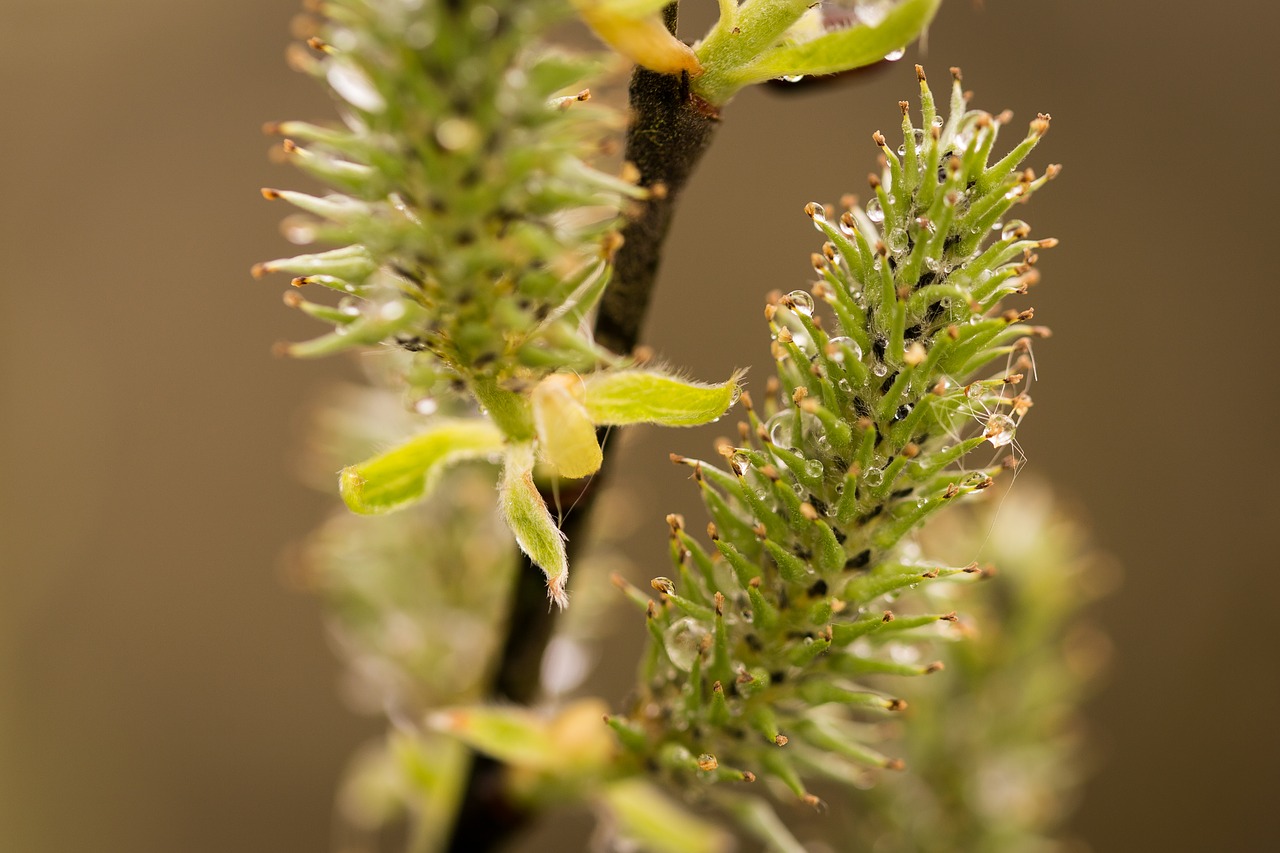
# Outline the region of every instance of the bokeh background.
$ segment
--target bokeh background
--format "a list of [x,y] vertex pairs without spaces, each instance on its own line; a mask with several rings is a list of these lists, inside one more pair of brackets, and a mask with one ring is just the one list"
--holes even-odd
[[[256,188],[296,180],[269,159],[257,126],[268,119],[330,116],[326,96],[281,61],[297,1],[3,0],[0,5],[0,236],[3,298],[0,302],[0,850],[18,853],[325,852],[334,846],[333,793],[347,757],[382,725],[345,707],[317,601],[290,587],[282,556],[337,500],[301,486],[294,470],[308,403],[351,365],[276,360],[269,345],[315,331],[279,301],[285,282],[249,279],[250,263],[283,253],[278,207],[261,202]],[[1098,764],[1072,828],[1097,851],[1279,849],[1280,701],[1274,640],[1280,597],[1275,466],[1277,273],[1277,7],[1265,3],[1059,2],[948,0],[929,36],[925,63],[938,80],[959,63],[984,108],[1052,112],[1055,124],[1032,163],[1065,162],[1064,176],[1034,200],[1034,234],[1060,236],[1031,302],[1057,335],[1037,347],[1036,409],[1018,434],[1033,469],[1091,518],[1098,542],[1125,564],[1124,586],[1096,609],[1116,648],[1110,677],[1088,709]],[[665,357],[709,378],[750,362],[760,383],[769,364],[761,307],[766,290],[804,285],[816,238],[801,206],[861,189],[875,155],[870,131],[897,126],[897,100],[914,92],[914,48],[903,61],[849,83],[786,92],[753,90],[737,99],[681,210],[646,337]],[[662,565],[664,512],[687,501],[682,474],[657,463],[670,450],[703,454],[712,433],[639,433],[627,442],[615,482],[634,488],[640,533],[631,555],[641,564]],[[576,849],[579,842],[544,832],[525,849]],[[687,0],[686,23],[709,18],[713,2]]]

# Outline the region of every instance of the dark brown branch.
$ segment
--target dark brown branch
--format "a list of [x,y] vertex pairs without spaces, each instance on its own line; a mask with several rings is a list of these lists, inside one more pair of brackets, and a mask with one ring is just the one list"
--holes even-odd
[[[602,300],[596,324],[596,340],[617,354],[628,354],[636,347],[660,264],[661,252],[680,193],[709,144],[719,118],[715,110],[689,91],[688,79],[636,68],[629,87],[632,118],[627,131],[625,157],[639,169],[641,185],[655,190],[654,195],[623,229],[624,243],[617,253],[612,281]],[[494,698],[528,705],[538,696],[541,659],[553,632],[556,613],[548,607],[543,573],[526,559],[520,568],[508,629],[492,692]],[[477,755],[450,843],[450,853],[478,853],[495,850],[533,817],[506,796],[502,764]],[[584,538],[592,501],[609,466],[607,455],[604,468],[597,473],[562,527],[568,539],[570,566]],[[677,30],[677,2],[664,8],[664,21],[673,33]],[[563,505],[573,505],[575,496],[560,494]]]

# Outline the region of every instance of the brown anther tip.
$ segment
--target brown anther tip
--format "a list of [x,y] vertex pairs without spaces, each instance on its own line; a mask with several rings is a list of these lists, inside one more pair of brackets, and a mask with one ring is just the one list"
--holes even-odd
[[840,205],[847,210],[856,206],[858,202],[858,198],[855,194],[849,193],[845,193],[841,195],[840,201]]
[[687,458],[675,453],[669,453],[669,459],[672,463],[677,464],[684,464]]
[[979,114],[976,122],[977,127],[983,129],[988,128],[992,125],[993,120],[990,114],[984,112]]
[[303,276],[292,278],[291,285],[298,288],[303,287],[311,283],[311,279],[310,278]]
[[1034,307],[1030,307],[1018,314],[1018,320],[1022,322],[1026,322],[1034,318],[1035,311]]
[[945,669],[945,664],[941,661],[934,661],[926,666],[924,669],[924,674],[930,674]]
[[905,710],[908,706],[908,704],[905,700],[898,698],[893,698],[888,700],[887,709],[891,711],[898,712]]
[[252,276],[255,278],[261,278],[268,274],[272,270],[267,263],[257,263],[252,266],[250,271]]
[[755,782],[757,778],[755,774],[750,771],[743,771],[742,776],[742,780],[745,782]]
[[855,219],[849,211],[845,211],[841,216],[841,223],[847,227],[845,228],[856,229],[856,224]]
[[653,361],[656,355],[655,351],[651,346],[642,344],[635,347],[632,352],[631,356],[633,361],[638,365],[643,365]]
[[882,616],[882,622],[888,623],[894,621],[895,617],[894,613],[890,610],[884,610]]
[[760,473],[772,482],[777,482],[780,478],[780,474],[776,467],[770,464],[767,464],[759,469]]
[[589,100],[592,96],[591,92],[589,88],[585,88],[575,95],[576,100],[581,101],[585,101]]
[[1046,169],[1045,175],[1047,179],[1053,179],[1062,171],[1062,164],[1050,164]]
[[947,336],[953,340],[958,339],[959,333],[958,327],[954,325],[950,325],[946,328],[946,332]]
[[804,399],[809,395],[809,389],[805,386],[799,386],[793,391],[792,398],[793,402],[798,403]]
[[721,592],[717,591],[714,595],[713,601],[714,605],[714,609],[717,616],[722,616],[724,604],[726,599]]
[[281,123],[274,121],[264,122],[262,126],[262,132],[266,135],[278,135],[281,131]]
[[290,355],[291,347],[289,344],[282,342],[278,342],[272,345],[271,350],[272,355],[276,357],[286,357]]
[[707,530],[708,537],[713,541],[718,541],[719,538],[717,526],[713,523],[708,523]]
[[950,612],[939,617],[940,621],[957,622],[958,618],[957,614],[954,610]]
[[819,515],[815,507],[810,502],[803,502],[799,509],[802,516],[809,521],[814,521],[818,519]]
[[753,588],[758,589],[761,587],[762,581],[760,577],[756,576],[749,580],[748,585]]
[[940,572],[939,568],[935,568],[922,573],[921,577],[925,579],[935,579],[939,576]]
[[621,164],[619,175],[620,179],[631,184],[637,184],[642,176],[639,168],[634,162],[627,160]]
[[812,794],[806,794],[801,797],[801,801],[807,805],[816,809],[820,808],[822,803],[821,799]]
[[882,257],[886,257],[888,253],[887,246],[883,241],[877,240],[875,247],[875,251]]
[[1059,238],[1054,237],[1039,240],[1037,246],[1040,248],[1053,248],[1059,246]]
[[786,745],[790,741],[786,736],[779,734],[774,738],[774,742],[777,746],[781,747]]
[[1019,312],[1014,309],[1008,309],[1002,313],[1001,318],[1008,323],[1013,323],[1018,321],[1019,317]]
[[962,81],[962,73],[960,68],[956,66],[952,66],[949,70],[953,78],[957,82]]
[[718,760],[712,755],[709,754],[704,757],[700,757],[697,762],[697,765],[699,769],[705,772],[709,772],[718,768]]
[[884,766],[886,770],[900,771],[904,770],[906,766],[904,760],[895,758],[896,759],[889,759],[885,762]]
[[659,576],[651,579],[650,584],[653,589],[659,593],[668,594],[674,593],[675,589],[674,583],[668,578]]
[[903,100],[898,102],[900,109],[904,117],[909,113],[910,107],[910,102]]
[[293,308],[299,307],[304,301],[300,294],[295,291],[286,291],[283,295],[283,301],[286,306]]
[[886,147],[887,145],[886,139],[882,132],[877,130],[872,133],[872,138],[876,145],[882,147]]
[[772,321],[776,315],[777,309],[777,305],[770,303],[765,305],[764,314],[767,321]]
[[917,77],[920,82],[926,82],[926,74],[921,64],[915,64],[915,70]]
[[805,204],[804,209],[805,214],[812,218],[818,215],[819,211],[823,211],[824,213],[822,206],[815,202],[809,202]]
[[[908,285],[902,285],[896,289],[895,293],[897,300],[904,301],[909,298],[911,291],[911,287]],[[918,342],[916,342],[917,346]]]
[[280,191],[272,188],[267,188],[263,187],[260,191],[263,197],[268,200],[275,200],[281,197]]
[[300,147],[291,139],[285,138],[282,143],[282,148],[286,153],[291,154],[295,153]]
[[330,52],[331,48],[330,46],[318,37],[311,37],[306,40],[306,45],[312,49],[319,52]]
[[647,618],[652,619],[657,617],[658,613],[657,606],[653,600],[649,600],[646,610]]
[[1046,339],[1052,337],[1052,330],[1046,326],[1036,326],[1030,328],[1030,334],[1034,335],[1034,336]]
[[943,494],[943,499],[951,499],[959,495],[960,491],[959,486],[955,483],[949,483]]
[[754,678],[746,669],[741,669],[735,681],[739,684],[748,684],[754,682]]
[[648,187],[650,194],[653,199],[666,199],[669,194],[669,190],[668,185],[664,182],[655,182]]
[[717,680],[713,684],[713,693],[723,693],[723,686],[721,681]]
[[743,390],[740,395],[739,400],[746,411],[753,411],[753,402],[749,392]]
[[827,266],[827,259],[822,254],[816,253],[811,253],[811,263],[816,271],[821,272],[825,270]]
[[619,572],[612,572],[609,579],[612,584],[620,589],[625,589],[630,585]]
[[673,513],[668,515],[664,518],[674,533],[675,532],[682,530],[684,526],[684,519],[682,515]]
[[872,189],[876,189],[880,187],[881,183],[880,177],[874,173],[868,173],[868,182]]
[[998,124],[1006,124],[1011,121],[1014,115],[1013,110],[1005,109],[995,116],[994,121]]
[[916,458],[920,452],[920,447],[916,444],[912,442],[908,442],[901,451],[903,456],[909,459]]
[[1038,118],[1030,123],[1030,131],[1033,135],[1040,136],[1044,135],[1047,131],[1049,127],[1049,123],[1048,119]]
[[761,523],[752,528],[752,532],[761,540],[767,538],[767,530],[764,524]]
[[982,571],[978,563],[974,561],[962,568],[962,571],[966,573],[978,573]]

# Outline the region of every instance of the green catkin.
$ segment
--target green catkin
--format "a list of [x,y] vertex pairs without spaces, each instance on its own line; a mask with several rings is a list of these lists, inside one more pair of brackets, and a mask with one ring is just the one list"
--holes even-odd
[[[922,584],[984,576],[977,566],[941,567],[924,562],[904,540],[932,512],[986,486],[1015,460],[972,472],[960,467],[966,454],[988,443],[997,449],[1010,444],[1019,419],[1014,401],[1029,370],[1017,362],[1022,340],[1041,331],[1025,323],[1030,313],[1000,312],[1000,297],[1023,290],[1007,283],[1028,274],[1037,249],[1054,241],[1029,241],[1021,221],[1009,233],[993,234],[990,226],[1044,183],[1017,168],[1047,128],[1047,116],[1038,117],[1013,153],[988,166],[1000,120],[966,108],[956,73],[950,119],[939,123],[924,73],[918,69],[925,129],[902,123],[906,141],[899,158],[876,133],[886,166],[872,178],[872,209],[851,208],[832,223],[824,206],[812,202],[804,209],[828,243],[813,262],[822,279],[810,294],[795,290],[767,308],[780,394],[765,403],[763,424],[748,396],[743,447],[723,449],[732,471],[673,456],[691,465],[714,523],[710,558],[681,536],[680,554],[700,554],[711,563],[680,577],[698,589],[669,591],[696,602],[724,601],[702,628],[712,640],[696,651],[696,667],[656,666],[642,686],[632,721],[649,732],[645,747],[634,750],[652,758],[675,743],[688,755],[712,754],[732,766],[775,777],[804,802],[814,802],[803,781],[812,773],[851,781],[855,765],[815,769],[814,750],[829,751],[872,768],[899,768],[901,763],[878,752],[858,720],[901,710],[906,704],[880,692],[885,677],[920,676],[941,668],[923,656],[924,646],[955,622],[956,614],[912,613],[910,590]],[[652,635],[660,645],[673,619],[698,619],[697,607],[649,608]],[[715,783],[716,775],[675,770],[673,777],[689,785]],[[971,376],[998,359],[1009,367],[989,376]],[[884,607],[897,600],[907,611],[896,616]],[[830,308],[830,316],[816,318],[814,304]],[[916,647],[905,659],[893,650]]]

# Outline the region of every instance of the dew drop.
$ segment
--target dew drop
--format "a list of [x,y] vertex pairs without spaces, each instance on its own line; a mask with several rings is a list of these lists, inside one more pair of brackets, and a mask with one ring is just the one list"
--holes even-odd
[[814,308],[814,302],[812,297],[808,292],[801,290],[791,291],[786,297],[790,301],[792,310],[796,313],[808,317],[812,316]]
[[868,202],[865,212],[867,216],[872,222],[879,223],[883,222],[885,217],[884,212],[878,199],[873,199]]
[[803,80],[804,75],[784,75],[776,79],[789,83],[797,83]]
[[878,467],[870,467],[864,472],[862,478],[864,483],[869,486],[874,487],[881,485],[884,480],[884,473],[882,469]]
[[735,451],[731,458],[730,463],[734,470],[739,476],[744,476],[751,466],[749,457],[744,451]]
[[846,353],[856,360],[862,358],[862,351],[857,342],[847,336],[838,336],[830,339],[828,343],[828,352],[834,362],[841,363],[845,360]]
[[792,484],[792,491],[799,497],[803,498],[805,491],[805,487],[801,483],[797,482]]
[[857,232],[853,225],[845,222],[842,217],[838,227],[841,233],[850,238],[854,237]]
[[935,115],[932,121],[932,126],[940,128],[944,125],[944,121],[943,117],[939,115]]
[[871,368],[871,372],[878,377],[884,377],[888,372],[888,368],[883,362],[876,362]]
[[359,303],[354,299],[345,297],[338,302],[338,309],[344,316],[353,317],[358,317],[361,313]]
[[900,60],[905,54],[905,46],[891,51],[884,56],[884,60],[892,62]]
[[805,211],[810,217],[819,231],[822,230],[821,225],[827,221],[824,206],[817,202],[811,202],[805,205]]
[[994,447],[1001,447],[1009,445],[1013,441],[1016,428],[1015,422],[1008,415],[994,414],[987,421],[983,437]]
[[907,233],[905,229],[899,227],[891,230],[887,236],[886,244],[889,249],[896,253],[900,253],[906,249],[909,241]]
[[684,618],[675,622],[664,631],[663,638],[666,651],[673,664],[682,671],[689,672],[700,653],[703,639],[708,633],[704,627],[691,618]]
[[329,64],[326,80],[336,93],[353,106],[370,113],[379,113],[385,109],[387,103],[364,72],[355,66],[344,62],[334,61]]
[[780,412],[772,418],[766,426],[771,442],[776,446],[784,448],[792,448],[793,418],[791,412]]
[[846,394],[853,394],[853,389],[851,383],[846,379],[841,379],[837,384],[839,389]]
[[413,410],[420,415],[433,415],[438,409],[438,404],[436,400],[428,395],[420,398],[413,403]]
[[809,477],[815,479],[822,477],[824,470],[822,462],[816,459],[810,459],[805,462],[804,467],[804,473]]
[[1002,226],[1001,233],[1002,240],[1013,240],[1018,236],[1018,232],[1023,229],[1027,229],[1026,223],[1021,220],[1010,220]]

